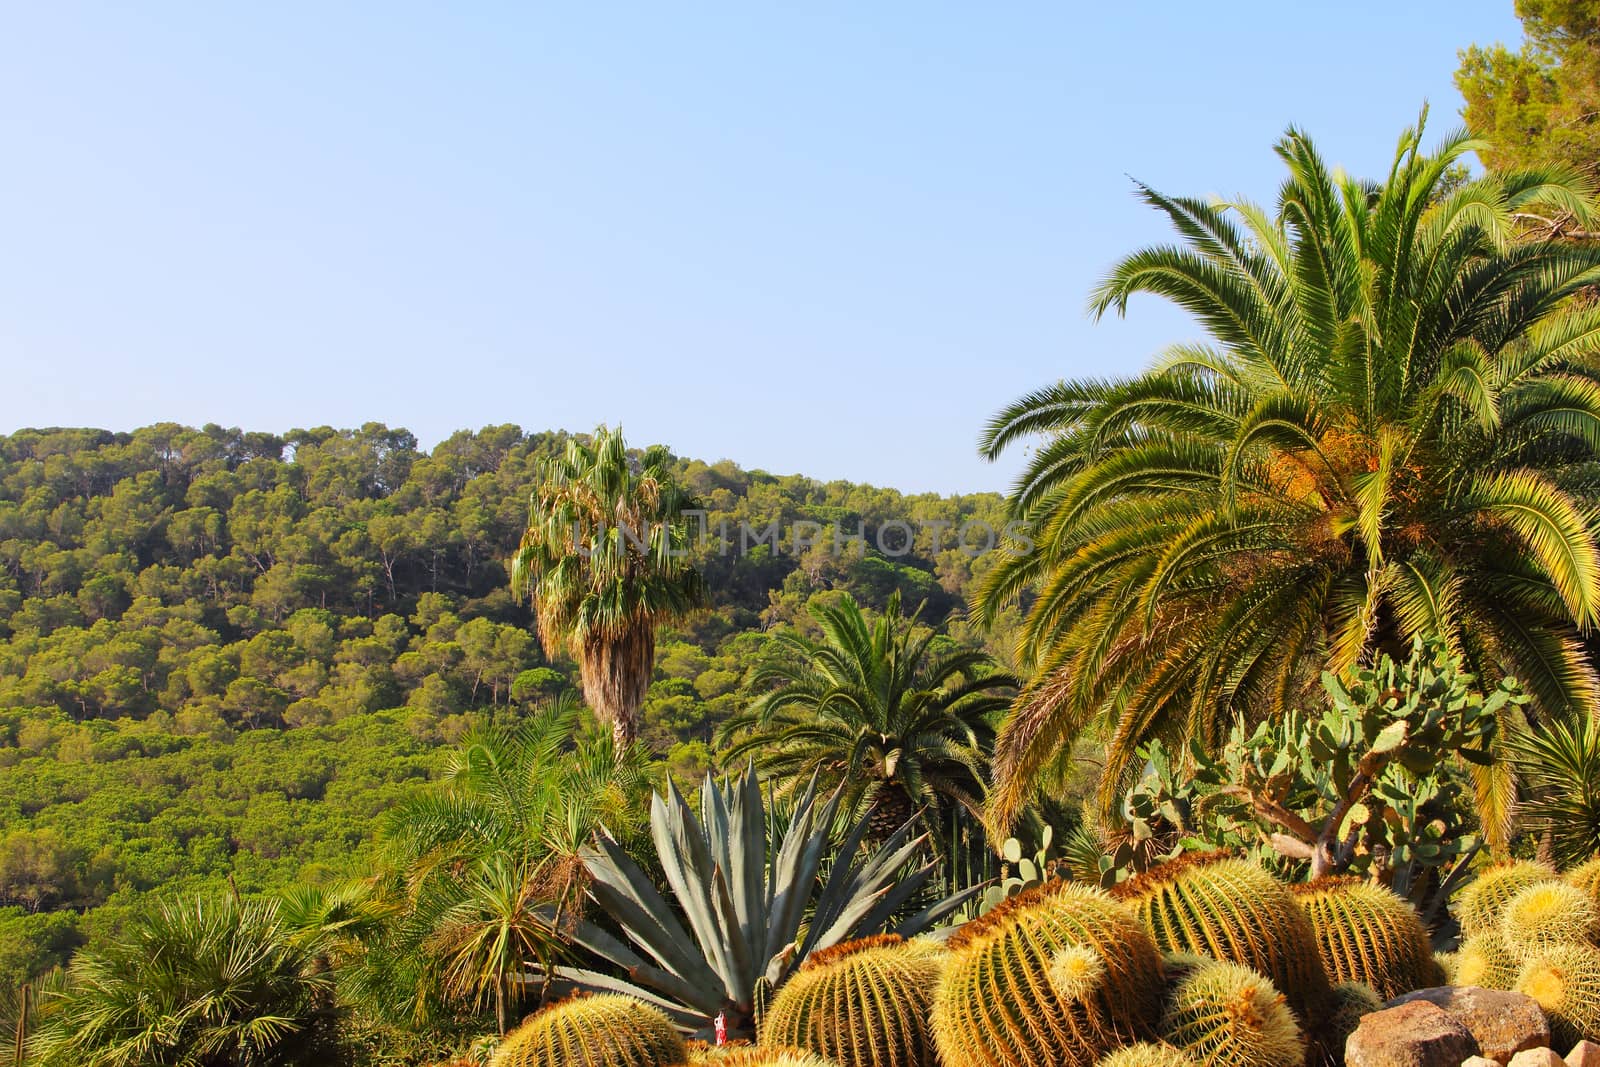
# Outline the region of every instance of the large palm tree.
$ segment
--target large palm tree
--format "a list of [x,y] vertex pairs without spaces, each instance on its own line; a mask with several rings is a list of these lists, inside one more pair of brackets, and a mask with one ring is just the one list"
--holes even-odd
[[530,595],[537,611],[539,638],[549,655],[565,650],[578,662],[585,699],[613,729],[618,753],[626,752],[638,734],[639,710],[653,675],[656,627],[701,603],[700,575],[688,564],[684,512],[695,507],[693,498],[676,483],[670,470],[670,453],[656,445],[632,462],[621,431],[601,426],[587,443],[573,438],[562,455],[539,464],[528,523],[512,562],[511,583],[514,596]]
[[847,595],[831,603],[813,602],[810,609],[823,634],[818,641],[791,630],[779,633],[753,673],[750,688],[761,694],[746,711],[725,722],[718,737],[728,745],[723,757],[730,765],[750,755],[764,772],[804,786],[816,774],[827,789],[844,785],[847,799],[870,806],[874,830],[884,838],[900,828],[920,809],[932,818],[951,809],[981,813],[996,718],[1015,692],[1016,680],[995,670],[984,652],[941,646],[936,632],[902,616],[899,593],[894,593],[879,619],[870,623],[855,600]]
[[1592,190],[1570,173],[1499,173],[1460,184],[1453,176],[1476,143],[1456,133],[1430,155],[1420,149],[1421,124],[1405,133],[1385,180],[1365,183],[1330,170],[1307,136],[1292,129],[1276,147],[1288,171],[1275,208],[1170,197],[1141,186],[1142,197],[1171,220],[1179,242],[1136,252],[1115,267],[1090,301],[1097,317],[1143,292],[1173,301],[1205,327],[1206,341],[1172,346],[1137,378],[1064,382],[1021,399],[994,417],[981,448],[992,459],[1028,436],[1046,435],[1013,491],[1015,517],[1031,521],[1036,548],[995,568],[975,601],[981,619],[1022,594],[1030,597],[1021,647],[1031,678],[998,736],[992,824],[1010,824],[1037,778],[1083,729],[1098,723],[1110,738],[1102,801],[1118,796],[1139,745],[1154,735],[1212,741],[1238,716],[1270,716],[1303,697],[1323,666],[1342,672],[1425,631],[1440,632],[1483,678],[1514,672],[1546,711],[1591,706],[1597,681],[1578,639],[1600,616],[1600,557],[1593,500],[1600,435],[1600,311],[1577,293],[1600,280],[1600,248],[1518,239],[1519,217],[1543,204],[1589,219]]

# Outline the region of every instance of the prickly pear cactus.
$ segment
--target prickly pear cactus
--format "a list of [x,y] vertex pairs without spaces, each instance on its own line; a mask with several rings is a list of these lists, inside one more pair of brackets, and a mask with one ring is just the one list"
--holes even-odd
[[1310,917],[1324,967],[1331,982],[1364,982],[1384,1001],[1409,991],[1441,984],[1444,976],[1434,958],[1429,934],[1411,904],[1387,888],[1358,878],[1326,878],[1292,888],[1296,898]]
[[1500,930],[1503,944],[1510,955],[1521,962],[1557,945],[1592,943],[1600,934],[1600,905],[1581,889],[1563,882],[1544,882],[1524,888],[1507,902],[1501,915]]
[[1300,1067],[1306,1058],[1307,1040],[1282,995],[1268,978],[1242,965],[1213,960],[1195,966],[1173,987],[1159,1027],[1162,1038],[1203,1064],[1234,1067]]
[[633,998],[617,995],[598,995],[574,998],[546,1009],[506,1036],[491,1061],[491,1067],[673,1067],[684,1063],[687,1055],[686,1043],[664,1013]]
[[934,1002],[933,1031],[942,1067],[1082,1067],[1115,1047],[1151,1036],[1163,992],[1162,962],[1155,945],[1135,917],[1101,890],[1059,880],[1026,891],[963,927],[952,939]]
[[1115,1051],[1098,1061],[1095,1067],[1202,1067],[1199,1063],[1180,1050],[1170,1045],[1145,1042],[1124,1047]]
[[1552,1031],[1560,1047],[1568,1047],[1580,1040],[1600,1041],[1600,949],[1589,945],[1562,945],[1550,949],[1525,963],[1515,983],[1515,989],[1537,1001],[1550,1020]]
[[1133,908],[1162,950],[1199,955],[1240,964],[1266,976],[1290,998],[1290,1006],[1303,1021],[1319,1015],[1330,988],[1311,920],[1289,889],[1260,867],[1224,852],[1191,854],[1153,869],[1113,889],[1114,896]]
[[890,935],[848,942],[814,954],[773,998],[762,1024],[762,1043],[800,1047],[837,1061],[844,1067],[922,1067],[935,1059],[929,1017],[943,966],[942,954],[907,945],[898,937]]
[[1497,933],[1505,905],[1520,891],[1534,885],[1555,880],[1556,872],[1545,865],[1528,861],[1516,860],[1493,865],[1486,868],[1456,894],[1454,908],[1463,936],[1469,938],[1482,934],[1493,935]]

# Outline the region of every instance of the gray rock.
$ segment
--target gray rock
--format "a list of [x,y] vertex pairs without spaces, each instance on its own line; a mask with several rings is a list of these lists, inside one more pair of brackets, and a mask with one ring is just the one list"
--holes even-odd
[[1548,1047],[1552,1040],[1546,1015],[1533,999],[1520,993],[1469,986],[1453,987],[1446,986],[1416,991],[1391,1000],[1386,1007],[1421,1001],[1437,1005],[1462,1023],[1474,1036],[1484,1057],[1506,1063],[1518,1052]]
[[1426,1000],[1413,1001],[1365,1015],[1346,1043],[1345,1067],[1459,1067],[1464,1059],[1479,1054],[1478,1043],[1468,1028],[1443,1008]]

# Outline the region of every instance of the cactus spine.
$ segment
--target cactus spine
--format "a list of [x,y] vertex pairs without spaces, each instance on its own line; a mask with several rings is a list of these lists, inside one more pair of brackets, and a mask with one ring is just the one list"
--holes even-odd
[[1561,875],[1563,881],[1585,892],[1596,902],[1600,904],[1600,854]]
[[1150,1043],[1139,1043],[1114,1051],[1099,1061],[1095,1067],[1201,1067],[1198,1063],[1181,1050],[1169,1045]]
[[1413,990],[1439,985],[1444,976],[1433,955],[1430,936],[1413,907],[1403,898],[1384,887],[1355,878],[1322,879],[1293,889],[1297,899],[1310,917],[1325,971],[1332,982],[1365,982],[1383,1001]]
[[1468,937],[1455,955],[1455,961],[1451,982],[1456,985],[1508,990],[1512,988],[1518,975],[1518,962],[1510,954],[1499,937],[1491,934]]
[[1526,861],[1509,861],[1486,868],[1457,894],[1455,910],[1463,935],[1469,938],[1480,935],[1495,935],[1504,907],[1517,893],[1531,886],[1555,880],[1555,872],[1545,865]]
[[1516,990],[1535,999],[1549,1018],[1554,1036],[1566,1047],[1580,1040],[1600,1040],[1600,949],[1587,945],[1563,945],[1552,948],[1525,964],[1515,983]]
[[1527,960],[1556,945],[1592,942],[1600,932],[1600,906],[1581,889],[1563,882],[1546,882],[1527,887],[1516,894],[1505,904],[1500,927],[1503,943],[1509,954],[1519,960]]
[[1261,867],[1220,852],[1197,854],[1164,864],[1117,887],[1116,897],[1133,907],[1160,947],[1168,952],[1189,953],[1239,964],[1263,974],[1290,997],[1290,1006],[1301,1019],[1315,1018],[1330,989],[1310,919],[1289,889]]
[[1299,1067],[1306,1058],[1306,1041],[1283,996],[1265,976],[1240,965],[1216,960],[1198,965],[1176,983],[1160,1026],[1163,1038],[1203,1064],[1234,1067]]
[[942,1067],[1081,1067],[1119,1045],[1148,1036],[1159,1009],[1163,986],[1161,959],[1154,944],[1133,915],[1100,890],[1058,880],[1019,894],[967,925],[953,937],[935,997],[932,1028]]
[[504,1038],[491,1061],[491,1067],[670,1067],[684,1063],[688,1052],[684,1040],[664,1013],[635,999],[618,995],[597,995],[572,999],[543,1010]]
[[843,1067],[920,1067],[933,1061],[934,1053],[928,1018],[942,969],[942,955],[907,946],[893,935],[850,942],[813,954],[801,970],[779,990],[768,1009],[762,1026],[762,1043],[803,1048],[837,1061]]
[[781,1047],[754,1047],[746,1045],[739,1046],[707,1047],[691,1051],[686,1067],[838,1067],[833,1062],[801,1049]]

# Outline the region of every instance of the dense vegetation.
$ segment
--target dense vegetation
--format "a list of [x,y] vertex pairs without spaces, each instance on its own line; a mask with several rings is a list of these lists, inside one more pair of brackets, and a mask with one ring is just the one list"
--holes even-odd
[[[14,988],[37,963],[59,961],[109,903],[114,921],[149,893],[234,884],[245,894],[362,870],[377,815],[441,769],[442,746],[459,739],[479,715],[518,716],[568,687],[573,664],[543,656],[527,608],[512,602],[505,567],[524,529],[536,464],[564,450],[566,438],[500,426],[456,435],[424,454],[410,435],[380,426],[278,435],[163,425],[120,434],[88,430],[23,431],[0,439],[0,754],[6,780],[0,823],[0,982]],[[709,531],[729,530],[727,554],[713,538],[690,544],[710,595],[707,607],[664,633],[642,710],[644,739],[687,775],[707,764],[714,730],[742,706],[735,696],[773,625],[811,626],[808,602],[846,594],[879,609],[897,592],[937,624],[953,616],[982,560],[957,547],[954,531],[969,518],[998,518],[999,497],[937,498],[671,459],[672,470],[702,502]],[[910,519],[929,523],[909,552],[892,527],[877,550],[880,526]],[[755,540],[775,523],[784,541],[739,547],[741,522]]]

